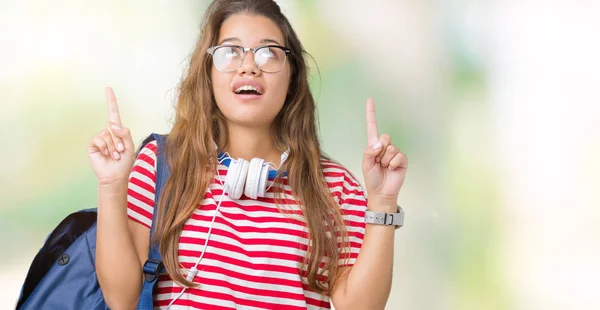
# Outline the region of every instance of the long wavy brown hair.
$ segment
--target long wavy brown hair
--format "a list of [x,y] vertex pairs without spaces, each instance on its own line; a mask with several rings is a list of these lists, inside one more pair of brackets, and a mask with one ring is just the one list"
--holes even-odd
[[[288,58],[291,68],[291,79],[284,105],[272,124],[273,137],[277,146],[290,149],[288,157],[279,170],[288,172],[288,182],[294,196],[301,207],[308,227],[309,245],[303,267],[309,287],[318,293],[330,295],[339,277],[338,264],[339,259],[346,259],[347,254],[342,254],[341,248],[348,246],[348,237],[339,208],[332,196],[325,179],[320,160],[327,157],[321,150],[317,133],[315,103],[309,88],[307,68],[305,60],[306,53],[291,25],[273,0],[215,0],[208,8],[204,17],[199,39],[190,59],[189,67],[180,84],[174,126],[167,139],[167,159],[171,167],[171,175],[159,200],[157,226],[154,242],[158,242],[163,261],[168,273],[178,284],[192,287],[196,285],[186,280],[178,260],[179,238],[185,223],[203,199],[207,186],[213,181],[217,167],[217,154],[212,141],[226,141],[228,135],[226,120],[216,105],[211,78],[212,61],[206,50],[217,43],[220,27],[227,18],[235,14],[246,13],[267,17],[276,23],[284,35],[285,46],[292,51]],[[281,178],[276,178],[275,195],[283,195],[283,185]],[[323,260],[325,264],[319,268]]]

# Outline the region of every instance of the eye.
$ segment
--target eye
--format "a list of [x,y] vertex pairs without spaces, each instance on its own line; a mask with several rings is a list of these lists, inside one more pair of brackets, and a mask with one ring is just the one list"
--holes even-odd
[[223,48],[223,56],[229,59],[235,58],[235,57],[239,56],[239,52],[238,52],[237,48],[227,47],[228,48]]
[[258,56],[262,58],[268,58],[266,59],[272,58],[276,58],[277,56],[277,55],[272,48],[268,47],[264,47],[266,48],[262,48],[257,51],[258,52]]

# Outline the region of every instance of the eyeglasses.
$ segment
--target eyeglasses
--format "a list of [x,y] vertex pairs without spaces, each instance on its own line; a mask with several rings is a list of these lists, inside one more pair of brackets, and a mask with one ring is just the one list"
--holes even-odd
[[254,48],[246,48],[241,46],[229,45],[224,45],[222,46],[215,46],[208,48],[207,52],[212,55],[213,63],[216,69],[221,72],[230,72],[237,71],[243,64],[246,52],[252,51],[254,55],[254,61],[256,65],[261,71],[269,73],[275,73],[281,71],[285,65],[288,54],[292,51],[282,46],[274,45],[259,46]]

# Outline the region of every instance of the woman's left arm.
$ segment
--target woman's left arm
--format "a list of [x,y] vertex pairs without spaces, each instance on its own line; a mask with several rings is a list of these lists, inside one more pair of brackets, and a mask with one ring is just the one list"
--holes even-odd
[[[384,309],[390,293],[392,281],[393,260],[395,227],[372,224],[366,224],[366,228],[362,246],[355,263],[352,267],[342,267],[338,284],[332,293],[331,298],[336,310],[355,309]],[[391,143],[391,138],[386,134],[379,136],[377,126],[373,100],[369,98],[366,105],[366,113],[368,146],[364,152],[363,165],[363,172],[368,198],[367,208],[371,211],[377,212],[396,213],[398,194],[404,182],[408,163],[405,155]]]

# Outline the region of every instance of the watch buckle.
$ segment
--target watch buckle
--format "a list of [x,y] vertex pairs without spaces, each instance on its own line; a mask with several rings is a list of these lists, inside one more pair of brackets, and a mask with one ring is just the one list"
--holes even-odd
[[[384,224],[387,225],[393,225],[394,221],[394,214],[388,213],[384,213]],[[388,220],[389,217],[389,222]]]

